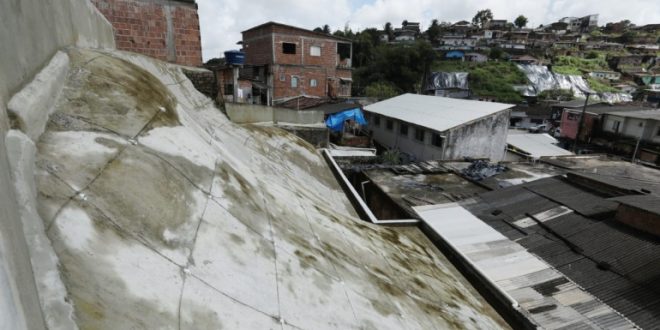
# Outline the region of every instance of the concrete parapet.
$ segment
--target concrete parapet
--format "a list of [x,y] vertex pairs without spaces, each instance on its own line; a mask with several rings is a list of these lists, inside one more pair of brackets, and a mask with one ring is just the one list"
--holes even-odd
[[64,52],[57,52],[43,70],[37,74],[35,78],[24,88],[13,96],[9,102],[8,109],[9,114],[16,122],[14,126],[18,126],[33,142],[37,141],[39,137],[44,131],[48,119],[54,108],[54,104],[64,85],[62,83],[66,78],[69,66],[69,58]]

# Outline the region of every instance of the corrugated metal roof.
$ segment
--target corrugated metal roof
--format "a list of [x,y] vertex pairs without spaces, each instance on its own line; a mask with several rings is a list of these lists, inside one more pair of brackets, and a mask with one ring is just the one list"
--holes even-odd
[[[615,220],[613,211],[616,204],[613,200],[630,200],[641,204],[645,198],[655,200],[659,197],[637,196],[609,200],[583,187],[574,185],[566,179],[550,178],[482,195],[474,199],[473,204],[465,205],[474,214],[481,218],[494,229],[505,235],[511,231],[506,227],[512,224],[517,225],[523,237],[515,241],[531,253],[538,256],[583,288],[642,328],[654,329],[660,326],[659,308],[660,300],[660,239],[637,230]],[[552,203],[563,204],[548,212],[546,205],[535,201],[537,211],[529,211],[530,205],[537,197]],[[501,208],[502,214],[494,217],[489,211]],[[602,319],[600,324],[611,326],[608,319]],[[536,224],[530,224],[524,219],[534,218]],[[577,212],[564,213],[567,207]],[[528,210],[522,215],[520,209]],[[531,198],[530,193],[537,196]]]
[[535,255],[529,252],[522,246],[508,239],[496,230],[457,204],[445,204],[414,208],[426,224],[433,230],[469,264],[490,281],[502,295],[514,301],[519,307],[522,314],[541,328],[550,329],[599,329],[604,328],[633,329],[634,325],[611,308],[601,302]]
[[611,199],[625,205],[631,206],[643,210],[656,214],[660,214],[660,199],[658,196],[650,195],[634,195],[630,196],[625,196]]
[[511,146],[527,154],[531,157],[535,159],[548,156],[560,156],[573,155],[573,153],[556,145],[558,141],[548,134],[509,134],[507,137],[507,143]]
[[457,99],[433,96],[410,94],[405,94],[390,99],[369,105],[365,107],[366,111],[378,114],[437,131],[441,132],[467,123],[511,108],[514,105],[498,103]]

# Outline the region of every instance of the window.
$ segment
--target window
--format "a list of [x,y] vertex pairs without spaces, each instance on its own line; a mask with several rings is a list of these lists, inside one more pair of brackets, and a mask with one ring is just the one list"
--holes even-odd
[[224,90],[224,95],[233,95],[234,85],[232,84],[226,84]]
[[658,130],[656,132],[656,136],[660,136],[660,128],[658,128]]
[[580,117],[580,114],[576,114],[576,113],[569,112],[567,115],[567,119],[570,121],[578,121]]
[[280,73],[279,80],[283,82],[286,81],[286,75],[284,73]]
[[337,46],[337,52],[340,56],[340,60],[344,61],[343,60],[351,57],[351,44],[345,43],[338,43]]
[[432,145],[436,146],[441,148],[443,146],[444,138],[440,135],[436,133],[433,133],[432,138]]
[[612,130],[616,133],[618,133],[620,125],[620,122],[618,121],[613,121],[612,124]]
[[286,54],[296,54],[296,44],[292,43],[283,43],[283,53]]
[[419,141],[424,142],[425,134],[425,132],[423,128],[417,127],[415,130],[415,139]]
[[408,134],[408,125],[406,124],[401,123],[399,126],[399,133],[404,136],[407,136]]
[[321,47],[317,46],[311,46],[310,49],[310,56],[321,56]]
[[318,84],[316,79],[311,79],[310,82],[310,87],[317,87]]
[[374,114],[374,125],[378,127],[380,126],[380,116]]
[[291,79],[291,87],[293,88],[297,88],[298,86],[298,80],[299,78],[295,76],[292,76]]
[[389,130],[393,130],[393,120],[389,119],[387,120],[386,121],[386,129]]

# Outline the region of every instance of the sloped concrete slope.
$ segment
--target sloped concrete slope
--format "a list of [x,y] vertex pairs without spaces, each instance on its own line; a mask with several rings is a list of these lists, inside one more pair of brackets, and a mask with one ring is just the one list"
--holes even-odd
[[230,122],[209,100],[197,92],[177,67],[132,54],[73,49],[68,51],[72,65],[65,87],[37,147],[38,209],[60,261],[60,270],[81,329],[394,329],[500,328],[507,326],[417,229],[390,229],[368,225],[358,219],[320,155],[305,142],[277,128],[258,126],[238,126]]

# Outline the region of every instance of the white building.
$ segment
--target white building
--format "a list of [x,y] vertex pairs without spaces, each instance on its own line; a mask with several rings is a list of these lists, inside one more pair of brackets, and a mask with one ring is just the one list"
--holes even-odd
[[654,109],[648,109],[644,110],[623,112],[609,112],[603,115],[602,128],[604,132],[615,134],[637,139],[641,138],[644,141],[656,143],[660,143],[660,110]]
[[375,141],[387,148],[397,149],[414,157],[418,160],[459,160],[467,157],[476,158],[486,158],[496,162],[504,159],[506,149],[510,110],[513,105],[498,103],[409,94],[405,94],[380,102],[366,106],[365,111]]

